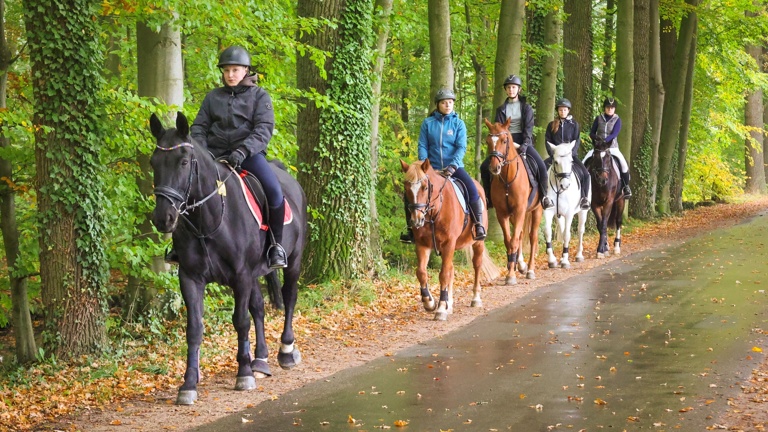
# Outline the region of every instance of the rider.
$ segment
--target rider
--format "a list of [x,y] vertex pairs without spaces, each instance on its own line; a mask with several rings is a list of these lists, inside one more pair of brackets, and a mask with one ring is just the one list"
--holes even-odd
[[[495,122],[505,123],[507,119],[511,118],[509,129],[514,142],[520,145],[518,152],[523,158],[530,157],[538,167],[539,196],[544,209],[553,207],[554,203],[546,196],[547,170],[543,160],[534,147],[532,141],[534,122],[534,113],[530,105],[526,103],[526,97],[520,94],[522,83],[521,78],[513,74],[504,79],[503,85],[508,97],[496,110]],[[488,207],[492,208],[490,191],[491,187],[490,156],[480,166],[481,177],[488,203]]]
[[207,148],[216,158],[224,157],[232,168],[238,169],[242,168],[257,177],[264,189],[269,207],[269,229],[271,233],[271,244],[267,252],[268,266],[273,269],[286,267],[286,253],[281,245],[285,210],[285,203],[281,185],[266,159],[266,150],[275,126],[273,106],[269,94],[261,87],[257,86],[257,75],[250,72],[251,58],[247,50],[239,46],[230,46],[220,53],[218,65],[221,71],[224,85],[209,92],[205,97],[198,113],[191,127],[191,137]]
[[[581,181],[581,197],[579,205],[582,210],[587,210],[591,207],[587,196],[590,186],[590,178],[589,173],[583,163],[578,157],[578,152],[580,145],[580,127],[577,121],[569,114],[572,106],[570,101],[565,98],[559,98],[556,103],[557,116],[553,121],[548,124],[545,136],[547,142],[555,145],[566,144],[577,141],[572,150],[573,162],[573,166],[576,167]],[[546,161],[547,166],[551,165],[553,154],[551,149],[547,145],[547,150],[549,157]]]
[[[487,232],[482,224],[482,217],[484,205],[480,197],[474,182],[464,169],[463,159],[467,149],[467,132],[465,124],[458,116],[454,110],[455,93],[448,88],[441,88],[435,96],[436,109],[422,122],[418,143],[418,160],[429,159],[432,166],[446,177],[454,177],[460,180],[466,187],[469,197],[470,212],[475,228],[474,240],[484,240]],[[406,243],[414,243],[413,232],[409,222],[407,231],[401,235],[400,240]],[[406,202],[406,220],[410,221],[410,213],[407,209]]]
[[[608,97],[603,101],[604,112],[596,117],[592,125],[590,133],[590,137],[594,143],[599,136],[605,143],[610,143],[611,155],[617,158],[620,163],[621,173],[620,173],[623,186],[622,191],[625,198],[630,198],[632,194],[629,183],[630,179],[629,168],[625,158],[619,148],[617,137],[621,130],[622,124],[621,120],[615,112],[616,106],[616,99]],[[585,163],[592,155],[595,149],[590,149],[584,159]]]

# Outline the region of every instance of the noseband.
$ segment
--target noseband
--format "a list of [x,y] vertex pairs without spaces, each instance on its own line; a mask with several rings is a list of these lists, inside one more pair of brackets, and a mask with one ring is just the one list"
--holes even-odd
[[[507,165],[515,161],[519,156],[519,152],[516,157],[510,160],[507,160],[509,153],[509,147],[510,137],[509,132],[506,130],[495,134],[489,133],[488,137],[494,142],[494,150],[489,153],[490,157],[498,159],[500,164],[502,168]],[[501,136],[506,136],[506,139],[504,139],[505,148],[505,152],[503,154],[496,150],[495,142],[499,140]]]
[[[425,180],[427,183],[427,198],[426,203],[406,203],[406,207],[410,212],[416,211],[420,211],[425,217],[434,207],[432,204],[432,196],[433,186],[427,175],[417,180],[412,182],[406,180],[406,183],[411,185],[423,183]],[[414,201],[416,198],[414,196]]]

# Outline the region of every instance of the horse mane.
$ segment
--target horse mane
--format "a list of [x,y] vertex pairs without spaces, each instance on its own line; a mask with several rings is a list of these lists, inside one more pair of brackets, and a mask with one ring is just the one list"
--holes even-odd
[[426,174],[421,167],[423,161],[417,161],[410,164],[408,170],[405,174],[405,181],[412,183],[420,181]]

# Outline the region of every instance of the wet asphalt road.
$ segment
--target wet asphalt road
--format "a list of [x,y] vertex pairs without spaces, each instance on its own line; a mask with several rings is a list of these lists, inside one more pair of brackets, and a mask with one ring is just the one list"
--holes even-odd
[[[495,311],[450,334],[338,374],[198,429],[202,431],[491,431],[606,430],[703,431],[716,424],[719,415],[728,409],[728,398],[740,393],[739,385],[764,358],[755,348],[768,349],[761,327],[768,332],[767,290],[768,286],[768,215],[764,214],[737,226],[703,235],[676,246],[626,256],[570,280],[541,289],[511,305]],[[398,421],[408,422],[406,427],[395,426]]]

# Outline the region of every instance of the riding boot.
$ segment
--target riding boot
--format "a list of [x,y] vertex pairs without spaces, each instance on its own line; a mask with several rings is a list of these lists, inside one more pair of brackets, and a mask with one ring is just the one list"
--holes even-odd
[[170,249],[171,250],[166,250],[164,261],[169,264],[179,264],[179,257],[177,251],[176,251],[174,246],[172,245]]
[[481,164],[480,169],[482,184],[485,193],[487,205],[486,207],[489,209],[493,208],[493,205],[491,197],[491,176],[489,168],[490,162],[490,158],[486,158],[486,160]]
[[475,225],[475,234],[473,238],[475,240],[484,240],[486,237],[486,231],[482,223],[483,209],[483,205],[482,198],[470,203],[471,216],[473,221]]
[[623,184],[622,193],[624,194],[624,198],[629,198],[633,195],[632,194],[629,183],[630,179],[630,175],[629,172],[624,173],[623,171],[621,174],[621,180]]
[[285,199],[276,207],[269,207],[269,228],[272,234],[271,236],[272,242],[267,252],[267,257],[269,268],[276,269],[287,267],[287,258],[285,249],[281,246],[285,212]]
[[407,224],[406,231],[400,235],[400,242],[411,244],[415,242],[413,231],[411,227],[411,217],[410,212],[407,207],[407,204],[404,198],[404,204],[405,216]]
[[574,167],[578,167],[578,170],[581,177],[581,197],[579,205],[581,210],[590,210],[591,204],[587,197],[589,191],[591,187],[591,178],[589,172],[586,168],[581,162],[578,158],[574,157]]

